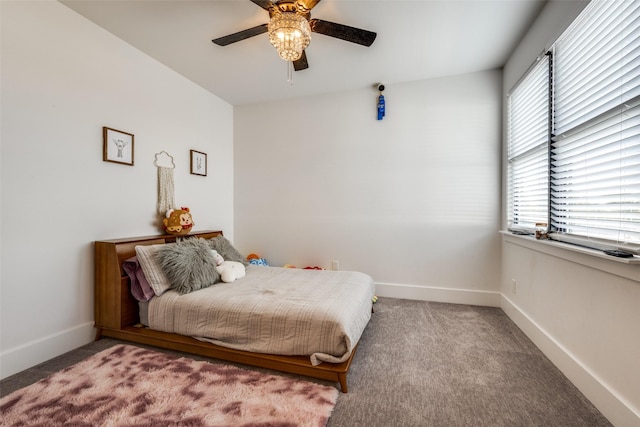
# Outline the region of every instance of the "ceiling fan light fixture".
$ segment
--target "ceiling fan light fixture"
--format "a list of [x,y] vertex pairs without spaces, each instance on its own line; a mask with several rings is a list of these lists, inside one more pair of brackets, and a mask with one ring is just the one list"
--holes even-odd
[[310,41],[311,29],[308,20],[303,16],[295,12],[280,12],[278,11],[272,14],[268,27],[269,38],[270,42],[276,49],[280,57],[286,61],[295,61],[300,58],[305,48],[309,45]]

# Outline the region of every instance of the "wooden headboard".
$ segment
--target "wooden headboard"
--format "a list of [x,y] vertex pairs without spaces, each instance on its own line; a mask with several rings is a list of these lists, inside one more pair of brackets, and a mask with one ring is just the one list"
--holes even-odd
[[222,231],[202,231],[191,233],[187,235],[158,235],[99,241],[95,241],[95,325],[99,332],[104,329],[120,330],[125,327],[135,325],[139,322],[138,303],[130,292],[130,283],[128,277],[122,268],[122,262],[136,255],[135,247],[139,245],[150,245],[172,243],[181,238],[197,237],[210,238],[223,234]]

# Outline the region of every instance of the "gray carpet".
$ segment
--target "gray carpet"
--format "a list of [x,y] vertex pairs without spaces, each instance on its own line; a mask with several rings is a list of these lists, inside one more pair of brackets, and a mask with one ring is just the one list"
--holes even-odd
[[[340,394],[328,427],[359,426],[590,426],[611,426],[607,420],[563,375],[508,318],[500,309],[483,307],[383,298],[379,298],[371,321],[363,335],[349,375],[349,394]],[[0,392],[3,396],[121,341],[110,339],[102,339],[6,379],[0,382]]]

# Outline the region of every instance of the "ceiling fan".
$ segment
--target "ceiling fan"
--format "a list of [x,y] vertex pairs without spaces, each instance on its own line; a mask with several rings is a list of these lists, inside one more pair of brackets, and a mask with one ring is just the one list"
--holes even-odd
[[249,0],[269,12],[270,22],[212,40],[216,45],[224,46],[268,32],[271,44],[276,48],[281,58],[293,63],[293,68],[297,71],[307,69],[308,65],[305,49],[309,45],[311,32],[322,34],[365,46],[370,46],[376,38],[377,33],[323,20],[310,18],[310,12],[321,0]]

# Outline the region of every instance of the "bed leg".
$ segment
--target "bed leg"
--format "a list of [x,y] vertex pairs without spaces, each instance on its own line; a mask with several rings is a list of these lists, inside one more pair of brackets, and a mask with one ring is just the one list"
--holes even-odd
[[102,328],[97,328],[95,339],[95,341],[97,341],[101,339],[102,335]]
[[340,384],[341,390],[344,393],[348,393],[347,378],[346,372],[341,374],[337,374],[338,376],[338,380]]

